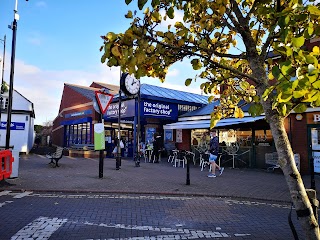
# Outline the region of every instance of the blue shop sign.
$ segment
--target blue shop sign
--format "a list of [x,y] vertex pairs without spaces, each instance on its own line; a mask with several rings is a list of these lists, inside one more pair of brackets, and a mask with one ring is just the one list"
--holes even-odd
[[[135,100],[133,99],[130,100],[121,102],[121,117],[131,117],[135,116]],[[110,104],[104,116],[105,119],[112,118],[118,118],[119,112],[119,102]]]
[[176,104],[159,102],[148,100],[144,100],[141,104],[142,115],[146,117],[161,118],[176,120],[178,116],[178,105]]
[[65,113],[65,118],[68,118],[80,116],[88,115],[92,114],[92,110],[86,110],[78,112],[77,112],[66,114]]
[[[11,122],[10,126],[10,130],[25,130],[25,123],[17,122]],[[0,130],[1,129],[6,129],[7,122],[1,122]]]

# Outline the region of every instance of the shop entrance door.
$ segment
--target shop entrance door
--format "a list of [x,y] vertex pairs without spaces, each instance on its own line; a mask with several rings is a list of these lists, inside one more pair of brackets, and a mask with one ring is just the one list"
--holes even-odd
[[314,172],[316,173],[320,173],[320,126],[318,125],[310,125],[312,126],[308,126],[308,133],[309,159],[313,158],[314,159],[313,166],[310,166],[310,168],[314,167]]

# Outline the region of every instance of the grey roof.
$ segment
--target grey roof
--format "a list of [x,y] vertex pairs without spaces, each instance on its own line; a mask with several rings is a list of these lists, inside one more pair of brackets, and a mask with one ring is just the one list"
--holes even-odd
[[[210,115],[213,111],[215,106],[221,105],[220,104],[220,100],[219,100],[212,102],[203,107],[198,109],[191,112],[188,112],[178,117],[184,117],[201,116]],[[247,112],[250,106],[250,104],[247,104],[240,108],[245,112]],[[243,103],[245,102],[240,102],[240,104]]]
[[[169,99],[173,102],[181,104],[197,104],[201,106],[208,104],[208,96],[181,91],[157,86],[146,84],[141,84],[140,94],[141,92],[141,98],[154,100],[165,101]],[[91,100],[95,99],[95,91],[99,90],[99,88],[88,87],[71,84],[64,84]],[[114,96],[114,100],[118,101],[117,100],[118,94]]]
[[213,111],[214,107],[220,104],[220,102],[219,100],[210,103],[203,107],[198,109],[191,112],[188,112],[178,117],[184,117],[201,116],[210,115]]
[[[143,99],[148,99],[158,101],[166,101],[170,99],[172,103],[185,104],[189,104],[201,106],[208,104],[208,96],[187,92],[171,89],[166,88],[153,85],[145,84],[141,84],[140,92],[142,100]],[[118,101],[118,94],[114,96],[113,101]]]
[[143,97],[143,95],[147,95],[160,98],[177,100],[179,101],[183,101],[192,103],[196,103],[207,104],[208,102],[208,96],[181,91],[157,86],[146,84],[142,84],[141,87],[141,97]]
[[70,87],[70,88],[86,97],[87,98],[91,100],[94,100],[95,98],[95,91],[99,90],[99,88],[95,88],[82,86],[71,84],[66,84],[66,83],[64,84]]

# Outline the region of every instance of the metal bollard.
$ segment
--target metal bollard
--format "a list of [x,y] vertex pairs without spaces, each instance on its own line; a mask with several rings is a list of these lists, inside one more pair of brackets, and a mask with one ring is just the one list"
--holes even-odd
[[189,155],[186,155],[187,163],[187,168],[186,166],[187,172],[186,181],[186,185],[190,185],[190,174],[189,159]]

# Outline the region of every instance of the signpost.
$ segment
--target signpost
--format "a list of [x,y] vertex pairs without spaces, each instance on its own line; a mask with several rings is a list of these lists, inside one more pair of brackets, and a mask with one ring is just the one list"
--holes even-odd
[[105,113],[113,98],[113,95],[106,93],[102,91],[95,91],[95,94],[96,100],[98,104],[100,112],[100,119],[98,124],[95,124],[94,129],[94,146],[95,150],[100,150],[99,155],[99,178],[103,178],[103,165],[104,155],[103,153],[105,149],[104,133],[103,114]]

